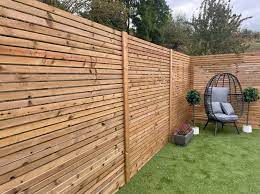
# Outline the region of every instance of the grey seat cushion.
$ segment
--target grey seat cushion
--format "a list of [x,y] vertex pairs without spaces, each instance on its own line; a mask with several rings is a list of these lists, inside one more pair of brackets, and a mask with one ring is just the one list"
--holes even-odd
[[238,116],[236,115],[229,115],[220,113],[216,113],[218,114],[215,114],[215,117],[219,120],[225,122],[230,122],[238,120]]
[[212,89],[212,102],[227,102],[228,98],[229,90],[229,88],[225,87],[214,87],[210,88]]
[[214,114],[219,113],[223,113],[221,106],[222,105],[218,102],[212,102],[212,111]]
[[224,113],[228,115],[232,115],[236,113],[235,112],[231,104],[229,103],[221,103],[221,106]]

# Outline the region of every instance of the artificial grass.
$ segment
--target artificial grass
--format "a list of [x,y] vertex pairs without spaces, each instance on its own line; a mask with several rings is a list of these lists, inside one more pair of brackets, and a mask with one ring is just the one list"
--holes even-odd
[[218,132],[217,137],[213,136],[213,126],[209,126],[205,131],[201,130],[201,134],[194,137],[188,146],[184,147],[175,146],[174,144],[168,144],[154,157],[131,179],[129,183],[119,190],[117,194],[149,194],[155,193],[158,194],[162,193],[171,194],[201,194],[208,193],[213,194],[256,193],[260,193],[260,129],[254,130],[252,134],[241,133],[239,136],[233,128],[226,127]]

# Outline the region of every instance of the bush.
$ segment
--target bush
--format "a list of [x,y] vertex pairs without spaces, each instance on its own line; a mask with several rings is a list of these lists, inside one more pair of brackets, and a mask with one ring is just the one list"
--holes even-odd
[[191,105],[195,105],[200,104],[201,99],[200,97],[200,93],[196,90],[191,90],[187,93],[186,98],[187,102]]
[[193,90],[188,91],[187,96],[186,94],[186,99],[189,104],[193,106],[193,110],[192,121],[194,127],[195,125],[195,110],[194,106],[200,104],[201,99],[200,94],[198,91],[193,89]]
[[259,99],[260,99],[259,93],[257,88],[247,87],[249,88],[244,89],[243,91],[244,101],[248,103],[250,103],[258,100]]
[[249,124],[249,105],[250,103],[258,100],[259,99],[260,99],[259,93],[257,89],[256,88],[248,87],[249,88],[245,88],[243,91],[243,93],[244,101],[248,103],[247,112],[247,118],[246,120],[248,126]]
[[176,129],[175,134],[181,135],[185,135],[184,136],[191,132],[192,130],[191,126],[188,124],[185,123],[180,126],[180,127]]

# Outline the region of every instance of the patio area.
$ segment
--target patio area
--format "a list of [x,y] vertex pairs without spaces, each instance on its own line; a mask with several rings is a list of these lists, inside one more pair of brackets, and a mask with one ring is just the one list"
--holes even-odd
[[196,193],[260,193],[259,176],[260,178],[260,130],[254,130],[252,134],[248,134],[242,133],[238,135],[229,127],[224,127],[215,138],[212,134],[214,126],[210,125],[205,131],[201,131],[200,135],[194,137],[190,144],[186,147],[179,147],[172,144],[168,144],[139,171],[131,180],[128,184],[119,190],[118,194],[135,193]]

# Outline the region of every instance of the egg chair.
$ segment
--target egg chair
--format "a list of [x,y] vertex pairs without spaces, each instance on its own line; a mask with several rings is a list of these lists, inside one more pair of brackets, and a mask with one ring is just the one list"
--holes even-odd
[[240,83],[236,76],[230,73],[223,73],[215,75],[211,78],[207,84],[204,95],[204,101],[205,111],[207,115],[208,119],[204,127],[205,130],[209,122],[215,122],[215,129],[214,133],[216,136],[218,129],[218,124],[222,124],[222,129],[226,123],[233,123],[234,127],[239,135],[239,130],[236,123],[238,119],[242,116],[243,112],[244,103],[243,98],[242,88]]

